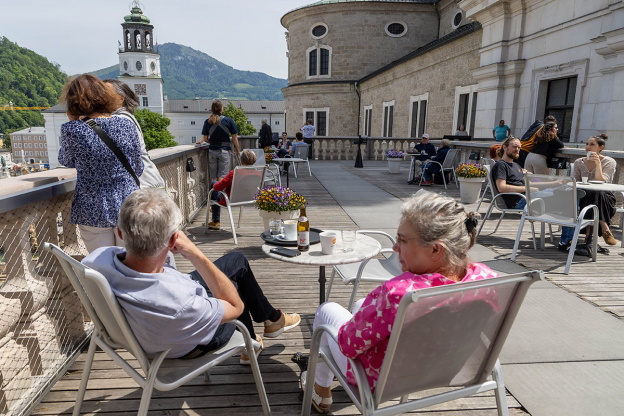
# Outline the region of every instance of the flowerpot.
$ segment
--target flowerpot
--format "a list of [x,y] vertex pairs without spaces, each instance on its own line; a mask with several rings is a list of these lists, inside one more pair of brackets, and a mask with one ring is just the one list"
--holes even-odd
[[486,178],[465,178],[457,177],[460,185],[460,195],[461,203],[466,204],[472,204],[478,201],[482,185]]
[[258,210],[260,216],[263,220],[264,226],[264,231],[269,231],[269,219],[280,219],[284,220],[293,219],[298,219],[299,215],[299,210],[281,212],[281,213]]
[[394,174],[398,174],[400,173],[400,169],[401,163],[403,160],[402,158],[387,158],[388,164],[389,173]]

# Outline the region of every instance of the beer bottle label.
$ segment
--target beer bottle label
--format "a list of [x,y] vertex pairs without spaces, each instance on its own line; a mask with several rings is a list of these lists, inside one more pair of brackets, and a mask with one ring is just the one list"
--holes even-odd
[[298,245],[302,247],[310,246],[309,245],[309,231],[301,231],[300,233],[299,231],[298,241]]

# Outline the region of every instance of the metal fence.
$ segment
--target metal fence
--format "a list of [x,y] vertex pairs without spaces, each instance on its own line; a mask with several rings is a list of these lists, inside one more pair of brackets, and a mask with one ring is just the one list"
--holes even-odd
[[[92,326],[79,300],[59,264],[51,254],[42,250],[43,242],[52,242],[80,261],[87,253],[76,226],[69,222],[75,180],[66,180],[24,192],[0,198],[0,414],[25,415],[63,374],[77,356],[88,339]],[[182,146],[165,151],[163,156],[153,158],[166,182],[166,189],[182,210],[185,222],[189,222],[205,202],[207,196],[206,175],[208,164],[207,151],[189,146]],[[192,158],[197,169],[193,172],[186,172],[187,158]]]

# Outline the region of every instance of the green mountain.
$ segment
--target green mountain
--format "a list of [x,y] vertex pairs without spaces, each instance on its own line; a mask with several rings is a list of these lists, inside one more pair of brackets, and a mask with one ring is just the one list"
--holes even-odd
[[[30,50],[21,47],[10,41],[6,37],[0,36],[0,107],[5,107],[11,103],[15,107],[48,107],[56,104],[67,79],[67,75],[60,70],[60,65],[51,63],[44,57]],[[0,132],[4,134],[30,126],[44,126],[44,119],[40,112],[32,110],[27,111],[5,110],[0,110]]]
[[[272,77],[260,72],[244,71],[237,70],[215,59],[204,53],[191,48],[173,43],[167,43],[158,46],[158,51],[161,56],[160,60],[164,94],[170,99],[194,98],[197,93],[202,98],[218,98],[260,100],[283,100],[281,89],[287,85],[287,80]],[[115,65],[91,73],[103,79],[117,77],[119,73],[119,66]]]

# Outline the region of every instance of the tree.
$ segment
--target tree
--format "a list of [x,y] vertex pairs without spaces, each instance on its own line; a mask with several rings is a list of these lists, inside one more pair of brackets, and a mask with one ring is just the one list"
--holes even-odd
[[245,111],[241,108],[237,108],[231,103],[233,102],[228,102],[228,104],[223,111],[223,115],[232,119],[236,124],[239,135],[254,135],[257,131],[250,122],[247,117]]
[[167,129],[170,123],[168,118],[147,109],[139,109],[134,114],[141,127],[144,137],[144,139],[147,150],[158,148],[163,148],[175,146],[178,144],[174,139],[174,137]]

